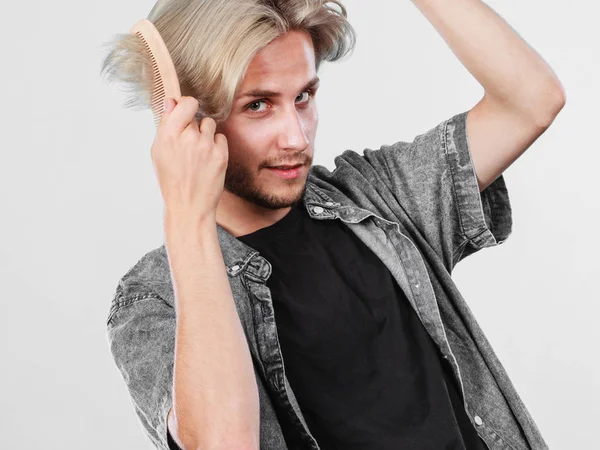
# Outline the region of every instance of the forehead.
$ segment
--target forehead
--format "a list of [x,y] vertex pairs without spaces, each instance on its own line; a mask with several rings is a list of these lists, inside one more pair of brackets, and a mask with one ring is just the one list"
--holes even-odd
[[257,53],[249,65],[244,78],[240,86],[239,92],[258,87],[265,89],[287,87],[296,89],[298,84],[305,83],[316,75],[315,55],[312,40],[308,33],[300,31],[290,31],[272,41]]

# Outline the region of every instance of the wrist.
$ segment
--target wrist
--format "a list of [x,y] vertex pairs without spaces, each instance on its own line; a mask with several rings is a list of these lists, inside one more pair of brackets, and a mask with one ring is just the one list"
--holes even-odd
[[216,227],[216,219],[215,215],[200,216],[183,213],[164,212],[164,231],[166,240],[171,241],[176,238],[187,240],[194,237],[199,238],[205,235],[217,234]]

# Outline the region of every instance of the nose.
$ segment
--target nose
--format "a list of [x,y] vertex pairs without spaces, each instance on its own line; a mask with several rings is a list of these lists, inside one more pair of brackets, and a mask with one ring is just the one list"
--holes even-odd
[[304,150],[309,144],[308,136],[305,131],[305,124],[295,107],[292,111],[285,112],[280,124],[280,128],[278,144],[281,149],[288,150]]

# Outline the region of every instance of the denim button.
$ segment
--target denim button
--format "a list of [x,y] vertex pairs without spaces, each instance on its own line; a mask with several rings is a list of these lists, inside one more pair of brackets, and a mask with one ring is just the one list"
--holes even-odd
[[320,214],[325,210],[322,207],[318,206],[317,206],[313,208],[313,211],[318,214]]
[[231,270],[235,271],[239,269],[239,265],[235,265],[231,267]]
[[483,423],[482,419],[478,416],[476,415],[474,418],[475,423],[478,425],[482,425]]

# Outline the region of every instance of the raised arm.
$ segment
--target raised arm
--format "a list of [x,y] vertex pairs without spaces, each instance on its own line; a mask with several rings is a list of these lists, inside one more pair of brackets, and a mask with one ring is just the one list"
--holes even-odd
[[564,105],[566,97],[563,87],[548,64],[495,12],[481,0],[411,0],[443,38],[457,57],[484,88],[484,96],[470,111],[467,118],[467,131],[471,153],[480,191],[484,189],[520,156],[548,128]]

